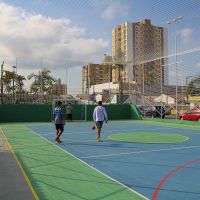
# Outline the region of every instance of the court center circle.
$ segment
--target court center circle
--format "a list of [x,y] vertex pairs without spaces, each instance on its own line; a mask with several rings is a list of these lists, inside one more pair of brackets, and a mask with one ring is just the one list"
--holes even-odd
[[170,133],[157,133],[149,132],[141,133],[136,133],[132,132],[134,133],[121,133],[113,134],[107,137],[109,138],[109,139],[117,141],[129,142],[140,143],[178,143],[183,142],[189,139],[188,137],[180,134]]

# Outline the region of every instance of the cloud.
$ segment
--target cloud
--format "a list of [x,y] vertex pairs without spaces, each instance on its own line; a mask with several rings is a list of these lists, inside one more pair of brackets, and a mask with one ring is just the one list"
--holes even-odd
[[110,20],[114,19],[116,17],[123,16],[127,16],[129,11],[129,7],[125,4],[123,3],[119,0],[100,0],[102,1],[95,0],[97,1],[93,1],[93,3],[95,7],[100,9],[101,11],[101,16],[103,19]]
[[[21,8],[15,7],[2,2],[0,2],[0,25],[1,29],[0,34],[0,39],[1,43],[0,50],[0,55],[11,59],[18,57],[20,61],[23,59],[31,63],[33,59],[31,58],[37,58],[39,61],[41,57],[45,58],[47,64],[48,59],[50,63],[55,66],[58,62],[69,60],[79,61],[83,60],[92,61],[97,60],[102,58],[109,45],[108,41],[101,38],[98,39],[88,38],[86,29],[82,27],[78,27],[72,24],[71,20],[66,18],[62,18],[56,19],[50,17],[46,17],[40,14],[30,13],[25,10]],[[33,68],[32,64],[24,66],[25,67]]]
[[200,71],[200,62],[199,62],[195,64],[195,68],[199,71]]
[[186,43],[184,44],[191,42],[192,40],[191,41],[193,30],[190,28],[187,28],[183,29],[177,33],[181,36],[181,37],[183,41],[183,43]]

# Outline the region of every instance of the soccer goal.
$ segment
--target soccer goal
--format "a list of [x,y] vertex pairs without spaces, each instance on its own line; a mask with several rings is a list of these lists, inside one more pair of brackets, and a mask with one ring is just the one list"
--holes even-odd
[[82,103],[78,102],[80,103],[74,101],[63,99],[53,99],[52,103],[51,118],[53,121],[53,116],[54,110],[57,105],[59,101],[62,102],[62,107],[63,107],[65,119],[67,119],[66,107],[68,103],[71,103],[73,105],[78,105],[78,103],[80,107],[78,108],[81,109],[80,120],[83,121],[87,121],[87,103],[85,102],[80,102]]

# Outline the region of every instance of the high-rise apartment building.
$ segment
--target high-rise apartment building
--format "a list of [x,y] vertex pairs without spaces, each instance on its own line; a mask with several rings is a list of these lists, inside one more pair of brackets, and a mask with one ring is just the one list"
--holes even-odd
[[139,84],[143,84],[142,83],[154,85],[162,82],[163,84],[168,82],[168,73],[166,65],[167,59],[166,57],[167,53],[167,32],[165,28],[157,26],[152,25],[150,19],[146,19],[136,23],[129,23],[127,22],[119,25],[112,30],[112,55],[113,59],[118,63],[125,64],[125,79],[128,81],[134,81]]

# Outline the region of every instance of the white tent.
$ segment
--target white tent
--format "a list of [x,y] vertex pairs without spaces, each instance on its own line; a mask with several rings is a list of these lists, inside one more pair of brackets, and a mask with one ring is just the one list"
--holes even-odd
[[154,99],[154,102],[161,102],[171,105],[169,104],[174,104],[175,103],[175,99],[167,95],[163,94],[159,96]]

